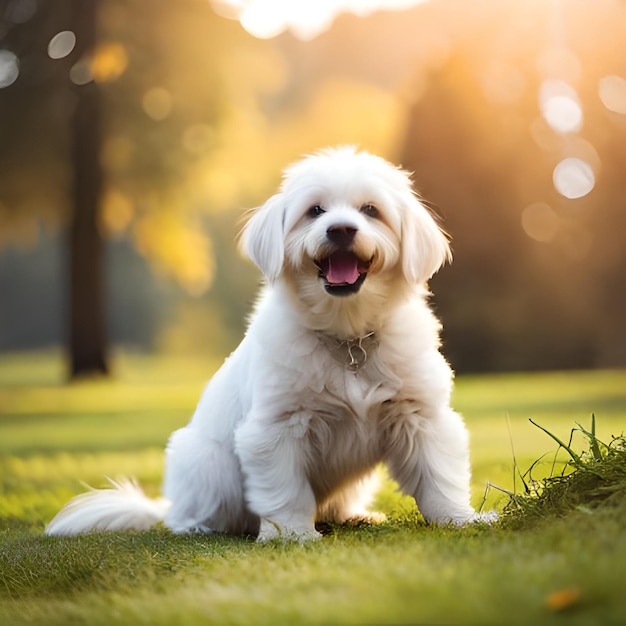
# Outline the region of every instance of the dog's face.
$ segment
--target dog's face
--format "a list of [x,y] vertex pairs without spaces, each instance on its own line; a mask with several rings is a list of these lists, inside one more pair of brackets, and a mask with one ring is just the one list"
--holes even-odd
[[286,170],[280,192],[255,211],[243,230],[242,249],[261,269],[270,283],[282,277],[286,278],[309,297],[354,298],[379,284],[402,281],[411,285],[425,282],[448,259],[450,252],[447,238],[429,213],[414,195],[408,175],[380,158],[351,148],[329,149],[299,161]]

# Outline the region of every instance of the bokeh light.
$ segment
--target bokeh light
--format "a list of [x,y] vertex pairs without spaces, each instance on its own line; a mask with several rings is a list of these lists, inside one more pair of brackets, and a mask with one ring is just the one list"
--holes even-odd
[[125,71],[128,65],[128,56],[125,48],[120,42],[111,42],[100,45],[96,50],[91,61],[91,70],[94,80],[99,83],[115,80],[121,76]]
[[600,79],[599,84],[599,96],[602,102],[607,109],[613,112],[626,115],[626,79],[620,76],[614,75],[609,75]]
[[555,237],[559,228],[559,217],[548,204],[541,202],[537,202],[526,207],[521,214],[521,220],[522,228],[529,237],[539,242],[551,242]]
[[91,69],[91,64],[89,59],[83,58],[73,65],[69,74],[71,82],[79,86],[90,83],[93,79],[93,75]]
[[554,130],[561,133],[577,132],[582,128],[583,112],[577,93],[574,88],[563,80],[548,79],[541,85],[539,96],[540,107],[542,115],[550,127]]
[[76,44],[76,36],[73,31],[66,30],[58,33],[51,39],[48,45],[48,54],[51,59],[61,59],[67,57],[73,50]]
[[167,118],[171,113],[173,105],[173,99],[171,93],[166,89],[162,87],[155,87],[145,92],[142,101],[143,111],[151,118],[156,121],[161,121]]
[[592,167],[584,160],[574,157],[568,157],[558,163],[553,172],[553,181],[555,189],[563,196],[569,199],[575,199],[580,198],[590,193],[595,185],[595,176]]
[[19,61],[16,55],[12,51],[6,50],[0,50],[0,88],[8,87],[16,81],[19,75]]
[[[103,119],[97,152],[103,180],[99,227],[140,258],[144,255],[158,281],[174,281],[176,294],[205,292],[213,283],[201,264],[212,263],[210,249],[192,235],[197,230],[218,244],[222,270],[215,278],[215,294],[242,289],[215,307],[216,315],[231,322],[235,300],[247,303],[243,282],[233,281],[235,250],[229,240],[241,210],[259,204],[274,191],[282,168],[300,155],[328,145],[352,143],[415,172],[415,189],[443,214],[460,262],[438,275],[434,286],[441,299],[461,368],[513,367],[511,352],[498,350],[515,336],[535,337],[539,353],[544,348],[525,312],[541,300],[558,327],[564,311],[573,311],[584,330],[588,322],[578,303],[598,301],[598,328],[621,327],[624,256],[623,166],[626,141],[626,68],[619,44],[626,41],[626,5],[622,0],[501,2],[495,0],[426,2],[405,12],[389,11],[402,0],[335,0],[251,0],[230,0],[228,16],[238,20],[246,8],[246,26],[284,35],[274,41],[259,40],[211,9],[218,0],[143,3],[139,0],[104,2],[97,16],[97,37],[93,41],[64,0],[7,0],[0,12],[1,85],[0,100],[7,132],[1,134],[0,240],[10,242],[16,221],[37,225],[41,213],[60,230],[67,224],[74,161],[68,148],[78,102],[99,98]],[[474,311],[493,338],[477,358],[471,342]],[[484,279],[457,311],[454,294],[477,273]],[[580,333],[581,352],[593,359],[607,346],[585,341]],[[506,298],[515,314],[489,317]],[[540,356],[533,362],[520,355],[518,365],[533,367],[549,363]],[[90,141],[90,118],[77,135],[78,141]],[[330,22],[334,26],[311,41],[300,41]],[[68,89],[69,69],[73,83],[86,86]],[[512,285],[523,274],[524,290]],[[215,335],[231,337],[216,325]],[[620,348],[626,356],[626,331]]]
[[3,3],[3,17],[14,24],[24,24],[34,16],[38,7],[38,0],[21,0],[7,3]]

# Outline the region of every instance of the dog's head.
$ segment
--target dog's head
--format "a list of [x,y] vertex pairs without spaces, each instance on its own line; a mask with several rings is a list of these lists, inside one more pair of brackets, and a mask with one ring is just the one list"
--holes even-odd
[[325,150],[302,160],[286,169],[281,190],[255,211],[243,229],[241,243],[243,252],[256,263],[270,283],[284,276],[293,278],[301,285],[306,284],[309,293],[315,289],[332,297],[352,297],[379,281],[402,278],[407,284],[425,283],[450,256],[448,239],[429,212],[419,201],[412,190],[409,175],[381,158],[349,147]]

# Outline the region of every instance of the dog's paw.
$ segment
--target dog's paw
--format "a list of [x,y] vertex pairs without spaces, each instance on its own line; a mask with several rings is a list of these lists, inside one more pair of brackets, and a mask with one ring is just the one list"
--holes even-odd
[[475,524],[486,524],[491,525],[498,521],[499,517],[498,513],[495,511],[480,512],[468,511],[467,515],[457,515],[453,516],[445,515],[441,515],[434,518],[426,518],[427,523],[433,525],[442,526],[451,525],[459,528]]
[[196,535],[207,534],[215,534],[214,530],[207,526],[202,524],[199,524],[194,526],[187,528],[181,531],[174,531],[182,534]]
[[483,512],[477,513],[471,518],[471,523],[482,522],[482,523],[491,524],[496,523],[499,519],[499,514],[494,510]]
[[454,521],[455,525],[460,526],[465,526],[478,523],[482,523],[490,525],[496,523],[500,517],[496,511],[490,510],[492,511],[480,512],[476,512],[467,518],[459,520]]
[[257,542],[262,543],[266,543],[277,540],[284,542],[297,542],[301,544],[321,539],[322,535],[311,526],[290,527],[279,524],[271,520],[263,519],[261,522],[260,530],[257,538]]

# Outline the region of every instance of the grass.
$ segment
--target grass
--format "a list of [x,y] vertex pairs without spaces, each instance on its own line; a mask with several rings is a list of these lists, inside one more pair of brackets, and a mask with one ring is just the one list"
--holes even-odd
[[[80,480],[100,487],[103,475],[136,475],[149,493],[157,494],[162,476],[163,447],[171,431],[185,424],[215,363],[211,362],[117,355],[115,380],[93,380],[66,387],[59,355],[54,353],[0,357],[0,624],[265,624],[450,623],[619,624],[626,613],[626,484],[619,437],[626,424],[626,372],[614,371],[463,377],[458,380],[453,404],[464,414],[472,436],[473,503],[480,507],[487,481],[515,494],[513,499],[498,489],[488,490],[486,507],[507,508],[503,524],[458,529],[427,527],[411,501],[398,495],[387,480],[377,503],[390,519],[380,526],[328,527],[324,539],[314,545],[258,545],[251,541],[222,537],[177,537],[160,528],[144,533],[97,534],[74,538],[43,537],[43,526],[69,497],[83,490]],[[580,480],[575,497],[555,495],[554,489],[573,484],[569,478],[605,473],[600,485]],[[583,467],[562,447],[553,464],[558,445],[552,434],[571,449]],[[598,501],[594,493],[609,485],[609,497]],[[569,442],[568,434],[576,422],[584,425]],[[597,417],[595,432],[589,422],[594,411]],[[550,435],[528,422],[529,418],[542,426]]]
[[[525,523],[531,518],[564,514],[573,509],[578,509],[588,513],[593,512],[594,508],[608,504],[620,504],[626,495],[626,439],[624,435],[613,436],[608,444],[597,438],[595,415],[592,414],[590,430],[579,424],[572,429],[567,443],[540,425],[530,421],[558,444],[557,452],[554,456],[550,474],[546,477],[537,479],[534,474],[534,468],[541,462],[540,458],[520,477],[524,486],[523,493],[509,493],[510,500],[504,510],[504,521],[516,523]],[[579,453],[572,448],[573,437],[576,432],[582,433],[588,440],[588,449]],[[567,454],[566,460],[559,461],[558,454],[563,449]]]

